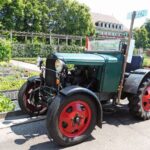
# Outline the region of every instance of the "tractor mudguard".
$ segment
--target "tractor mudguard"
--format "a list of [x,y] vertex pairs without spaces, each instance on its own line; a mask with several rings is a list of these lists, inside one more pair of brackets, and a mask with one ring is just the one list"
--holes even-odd
[[82,87],[76,86],[70,86],[68,87],[67,87],[61,90],[60,93],[61,94],[65,96],[69,96],[77,93],[82,93],[87,94],[92,97],[93,97],[93,99],[96,105],[98,111],[97,114],[97,125],[101,128],[102,128],[102,124],[103,116],[102,107],[99,99],[95,93],[88,89]]
[[139,88],[139,87],[143,81],[147,76],[150,76],[150,70],[146,69],[139,69],[137,70],[133,71],[135,72],[131,72],[128,78],[126,78],[124,85],[123,92],[134,94],[137,94],[137,92]]
[[30,77],[26,80],[30,83],[35,82],[41,82],[41,78],[38,76],[33,76],[31,77]]

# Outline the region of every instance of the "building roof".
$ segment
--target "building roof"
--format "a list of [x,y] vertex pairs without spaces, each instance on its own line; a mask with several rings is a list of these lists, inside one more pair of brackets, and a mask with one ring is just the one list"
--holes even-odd
[[[122,23],[113,16],[109,15],[106,15],[98,13],[93,13],[92,11],[91,15],[92,17],[92,21],[95,23],[100,21],[110,23],[118,24],[122,24]],[[128,31],[128,27],[127,29],[123,24],[123,31],[124,30]]]
[[104,22],[108,22],[112,23],[121,24],[114,16],[106,15],[98,13],[91,13],[93,22],[103,21]]

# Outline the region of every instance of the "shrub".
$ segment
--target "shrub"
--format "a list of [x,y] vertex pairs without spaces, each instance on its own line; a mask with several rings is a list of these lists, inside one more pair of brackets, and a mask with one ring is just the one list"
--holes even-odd
[[15,105],[10,99],[6,97],[1,94],[0,95],[0,112],[6,112],[14,110],[15,106]]
[[146,55],[150,57],[150,50],[147,50]]
[[76,45],[65,45],[60,48],[60,52],[71,53],[80,53],[84,51],[84,48]]
[[[56,51],[56,46],[52,45],[36,44],[13,44],[12,52],[12,56],[13,58],[16,57],[24,57],[29,58],[36,57],[40,55],[42,57],[47,57],[47,55],[52,53]],[[57,51],[69,53],[78,53],[83,52],[84,48],[76,45],[59,45],[61,46],[57,46]]]
[[36,57],[40,55],[40,56],[45,57],[53,51],[54,47],[53,45],[49,45],[37,44],[13,44],[12,57]]
[[11,50],[12,50],[10,41],[4,39],[0,39],[0,61],[9,61],[11,58]]

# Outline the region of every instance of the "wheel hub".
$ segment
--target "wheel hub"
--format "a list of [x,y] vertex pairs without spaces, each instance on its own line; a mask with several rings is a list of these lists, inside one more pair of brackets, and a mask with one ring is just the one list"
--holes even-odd
[[59,128],[62,134],[68,137],[75,137],[80,135],[85,132],[88,127],[89,127],[91,119],[91,110],[88,104],[80,100],[76,101],[74,101],[68,104],[61,112],[59,118]]
[[80,122],[80,117],[78,116],[77,115],[74,119],[74,123],[75,123],[79,124]]
[[145,91],[142,97],[142,105],[144,110],[148,112],[150,112],[150,86],[148,86],[145,90]]

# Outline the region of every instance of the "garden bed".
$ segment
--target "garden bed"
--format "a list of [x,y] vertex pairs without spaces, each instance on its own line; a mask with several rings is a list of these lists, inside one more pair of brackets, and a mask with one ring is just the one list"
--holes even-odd
[[38,75],[40,73],[36,72],[32,72],[24,69],[21,69],[13,66],[10,64],[5,62],[1,62],[0,65],[0,112],[6,112],[15,110],[15,105],[12,101],[12,100],[16,100],[18,96],[18,91],[23,84],[30,76]]

